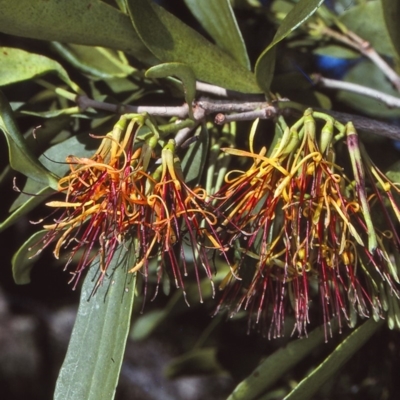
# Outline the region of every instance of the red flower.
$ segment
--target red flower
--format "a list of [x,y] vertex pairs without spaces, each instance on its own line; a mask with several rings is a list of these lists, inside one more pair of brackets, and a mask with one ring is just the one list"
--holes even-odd
[[[326,327],[333,316],[353,325],[355,315],[383,317],[385,309],[380,298],[388,292],[400,296],[395,284],[397,277],[392,271],[390,257],[384,244],[388,235],[371,231],[372,223],[369,209],[372,199],[365,196],[365,182],[359,180],[362,168],[358,165],[355,185],[345,174],[343,168],[335,163],[335,152],[333,146],[333,121],[327,116],[309,110],[301,120],[285,133],[278,147],[267,158],[264,150],[259,154],[227,150],[231,153],[254,158],[253,164],[247,172],[236,172],[237,176],[232,179],[232,172],[227,175],[227,185],[216,195],[218,211],[228,234],[226,241],[236,244],[235,272],[224,281],[221,304],[227,303],[233,314],[243,308],[248,309],[255,323],[262,322],[270,337],[283,335],[287,303],[291,304],[295,320],[294,329],[302,336],[310,320],[310,306],[318,291],[322,308],[321,313]],[[316,124],[312,115],[327,120],[318,142],[316,134]]]
[[184,181],[180,167],[179,159],[175,155],[175,142],[171,139],[162,151],[161,164],[148,182],[146,194],[147,206],[141,227],[138,227],[137,237],[141,238],[139,242],[140,252],[139,261],[130,272],[139,271],[144,265],[147,276],[149,259],[156,248],[160,262],[159,281],[164,270],[169,266],[176,286],[184,289],[184,277],[188,275],[188,261],[194,265],[194,271],[199,288],[200,301],[202,301],[200,286],[200,270],[204,270],[207,277],[212,280],[212,271],[209,258],[210,249],[215,251],[224,252],[222,245],[218,241],[214,226],[218,223],[216,217],[210,212],[205,209],[206,191],[200,187],[190,189]]
[[91,158],[81,158],[74,156],[69,156],[66,161],[70,166],[70,173],[59,180],[59,193],[65,193],[65,201],[51,201],[46,205],[63,210],[61,216],[54,220],[53,224],[43,225],[48,231],[43,240],[43,249],[56,241],[54,256],[59,259],[61,248],[71,248],[66,267],[71,263],[74,257],[79,255],[78,265],[73,274],[76,283],[84,269],[98,256],[101,273],[98,284],[102,281],[109,265],[118,247],[130,233],[131,226],[137,218],[146,202],[144,191],[146,175],[144,171],[148,162],[147,154],[151,149],[143,147],[134,150],[134,138],[137,130],[140,126],[137,120],[133,120],[127,128],[128,122],[125,117],[121,117],[111,133],[103,137],[99,148]]
[[62,209],[62,215],[52,223],[44,226],[48,231],[43,240],[43,248],[55,242],[54,256],[58,259],[62,248],[70,248],[66,268],[79,253],[78,265],[73,274],[77,280],[86,267],[98,257],[101,272],[98,284],[102,281],[119,246],[131,237],[136,255],[136,263],[130,267],[130,273],[141,272],[147,282],[150,260],[157,258],[158,283],[166,269],[174,279],[176,287],[184,288],[184,277],[189,274],[189,263],[194,266],[194,273],[200,289],[201,269],[211,281],[212,270],[209,258],[211,251],[225,252],[215,233],[216,217],[206,207],[207,194],[200,186],[192,189],[185,184],[178,159],[175,155],[175,143],[171,139],[161,152],[161,165],[152,162],[152,155],[158,144],[158,135],[153,135],[145,142],[135,141],[135,136],[145,117],[135,116],[129,124],[126,115],[116,125],[113,131],[104,137],[98,150],[92,158],[67,157],[71,172],[59,181],[59,193],[65,193],[65,201],[50,201],[47,206]]

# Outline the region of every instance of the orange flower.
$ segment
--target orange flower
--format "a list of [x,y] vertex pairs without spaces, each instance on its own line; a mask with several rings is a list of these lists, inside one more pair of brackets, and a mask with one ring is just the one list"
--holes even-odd
[[70,166],[70,173],[59,181],[59,193],[65,193],[65,201],[50,201],[47,206],[63,210],[61,217],[54,220],[54,224],[48,224],[43,227],[49,231],[43,239],[44,248],[56,241],[54,256],[59,259],[61,249],[72,246],[66,267],[70,264],[74,257],[81,251],[80,257],[77,268],[73,275],[77,282],[83,270],[98,256],[101,273],[99,283],[101,282],[118,247],[130,233],[130,228],[133,222],[138,218],[141,208],[146,205],[144,190],[146,175],[144,171],[149,158],[147,154],[152,149],[141,147],[134,151],[134,140],[135,134],[140,125],[134,118],[129,125],[126,117],[122,117],[111,132],[103,137],[99,148],[92,158],[81,158],[74,156],[69,156],[66,161]]
[[148,182],[148,188],[146,196],[148,206],[143,222],[141,236],[141,249],[138,263],[132,268],[131,272],[139,271],[144,265],[147,272],[148,262],[155,248],[158,249],[161,266],[158,280],[163,272],[169,265],[176,287],[184,288],[184,276],[188,275],[187,259],[193,263],[201,302],[200,279],[200,269],[204,270],[207,277],[212,280],[212,273],[209,258],[209,249],[224,252],[223,248],[216,237],[214,226],[218,222],[213,214],[205,209],[206,191],[200,187],[191,189],[185,184],[180,167],[179,159],[175,155],[175,140],[170,140],[162,150],[161,159],[161,164]]
[[175,142],[171,139],[161,151],[161,164],[154,163],[151,156],[158,145],[158,134],[153,134],[144,142],[135,141],[136,132],[143,125],[145,117],[135,116],[128,125],[128,116],[123,116],[110,133],[103,138],[99,148],[91,158],[68,157],[67,162],[70,166],[71,172],[59,181],[59,193],[65,193],[65,201],[51,201],[46,205],[62,210],[61,216],[52,223],[44,226],[48,231],[43,241],[43,248],[55,242],[54,256],[59,258],[62,247],[71,249],[66,266],[81,252],[77,267],[73,275],[77,280],[86,267],[98,256],[101,273],[98,284],[102,282],[112,259],[120,245],[125,243],[127,238],[132,238],[137,261],[128,272],[141,272],[147,283],[150,259],[158,258],[158,283],[166,269],[173,278],[177,287],[184,289],[184,277],[189,274],[189,260],[200,288],[201,269],[211,281],[212,274],[209,256],[210,251],[225,252],[215,233],[216,217],[206,209],[206,191],[200,187],[190,189],[185,183],[175,151]]
[[[227,302],[233,313],[243,308],[248,309],[256,322],[263,322],[268,329],[268,335],[276,337],[283,334],[286,309],[289,301],[294,314],[295,322],[294,330],[303,335],[310,320],[310,306],[315,294],[318,290],[322,308],[321,313],[326,327],[333,316],[353,324],[355,315],[383,317],[385,309],[381,301],[382,293],[388,292],[400,296],[395,284],[397,276],[391,272],[390,258],[384,244],[387,235],[371,231],[370,198],[364,197],[365,189],[357,174],[355,184],[346,176],[342,167],[335,163],[335,153],[333,145],[333,131],[334,121],[327,116],[308,110],[302,119],[291,128],[286,130],[282,139],[268,158],[263,150],[258,154],[235,151],[231,153],[254,158],[253,164],[247,172],[236,172],[237,176],[231,179],[232,172],[227,175],[227,185],[216,195],[217,209],[228,234],[224,233],[229,243],[236,243],[235,274],[227,277],[222,286],[224,291],[220,305]],[[325,119],[326,123],[318,140],[314,116]],[[389,289],[381,289],[381,282]]]

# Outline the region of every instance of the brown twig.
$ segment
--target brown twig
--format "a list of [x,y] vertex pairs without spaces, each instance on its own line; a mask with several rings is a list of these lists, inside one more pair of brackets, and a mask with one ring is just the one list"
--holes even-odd
[[330,115],[339,121],[344,124],[351,121],[353,123],[357,130],[361,130],[365,132],[370,133],[389,138],[395,140],[400,141],[400,126],[398,126],[379,121],[369,118],[346,113],[338,112],[330,110],[321,110]]
[[[294,104],[286,101],[282,101],[271,104],[267,102],[238,101],[238,100],[231,101],[200,98],[193,106],[194,121],[201,122],[208,114],[219,114],[217,123],[224,123],[234,121],[249,120],[253,120],[257,118],[273,118],[278,115],[285,114],[288,116],[296,116],[301,112],[302,106],[298,105],[297,109],[293,108]],[[79,106],[85,109],[89,107],[120,114],[128,112],[139,113],[146,112],[152,115],[168,117],[176,116],[182,119],[188,118],[188,106],[185,104],[181,106],[165,106],[161,107],[147,106],[140,106],[118,105],[96,101],[84,96],[77,96],[76,100]],[[352,121],[357,129],[363,130],[396,140],[400,140],[400,127],[355,115],[341,113],[325,110],[320,110],[331,115],[344,123]],[[180,133],[183,142],[187,134],[186,129]]]
[[240,113],[230,114],[226,114],[218,113],[215,117],[214,122],[219,125],[229,122],[236,121],[245,121],[254,120],[258,118],[263,119],[270,119],[276,117],[280,111],[280,110],[272,106],[268,106],[263,108],[251,111],[244,112]]
[[253,111],[257,109],[265,107],[270,104],[266,102],[254,102],[250,101],[224,100],[216,100],[205,98],[201,98],[197,103],[197,105],[206,111],[206,114],[223,113],[242,112]]
[[109,103],[97,101],[90,98],[84,95],[78,95],[75,100],[80,109],[84,111],[90,108],[107,111],[118,114],[133,113],[147,113],[155,116],[172,117],[174,116],[183,119],[187,117],[188,115],[189,108],[187,104],[183,104],[182,106],[142,106],[120,105]]

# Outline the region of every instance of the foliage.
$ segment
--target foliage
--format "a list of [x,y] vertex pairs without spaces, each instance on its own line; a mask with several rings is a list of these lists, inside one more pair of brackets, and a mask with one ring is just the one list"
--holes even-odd
[[[0,29],[7,45],[0,48],[1,128],[8,143],[8,162],[1,176],[2,190],[10,192],[9,209],[0,226],[2,232],[24,219],[39,220],[40,228],[21,243],[12,260],[12,272],[16,284],[29,284],[31,272],[47,248],[71,270],[75,289],[84,275],[77,320],[53,396],[58,399],[114,399],[128,336],[139,342],[185,313],[181,299],[191,306],[199,302],[215,317],[195,345],[165,370],[171,378],[188,371],[227,374],[218,359],[217,333],[225,323],[218,315],[228,315],[239,324],[270,338],[280,338],[296,331],[299,337],[270,353],[248,378],[238,382],[229,399],[311,399],[386,321],[391,329],[400,327],[399,284],[400,240],[397,233],[400,220],[397,153],[392,143],[378,135],[400,137],[355,115],[350,119],[331,110],[336,107],[375,118],[398,118],[400,107],[389,109],[381,100],[343,89],[334,96],[303,75],[316,71],[328,58],[345,64],[341,82],[368,86],[381,92],[383,100],[400,98],[399,7],[390,1],[359,1],[350,7],[338,0],[324,5],[322,0],[274,1],[266,7],[262,1],[211,1],[153,2],[149,0],[77,1],[1,1]],[[353,328],[328,357],[322,348],[348,327]],[[295,369],[317,351],[326,355],[300,374]],[[170,300],[148,305],[159,292]],[[12,197],[10,179],[18,172],[14,187],[17,194]],[[299,383],[289,386],[290,370]],[[385,160],[377,150],[385,145]],[[140,307],[149,309],[139,316]]]

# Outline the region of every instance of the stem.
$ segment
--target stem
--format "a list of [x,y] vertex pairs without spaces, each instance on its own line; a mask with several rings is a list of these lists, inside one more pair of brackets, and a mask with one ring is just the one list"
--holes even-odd
[[225,88],[210,84],[196,81],[196,90],[202,92],[214,95],[221,97],[229,97],[236,98],[249,101],[265,101],[265,96],[261,94],[247,94],[226,89]]
[[257,102],[242,101],[220,100],[216,100],[205,98],[201,98],[197,103],[198,106],[206,111],[207,114],[217,113],[242,112],[253,111],[260,108],[269,106],[269,103],[265,102],[255,101]]
[[187,104],[180,106],[142,106],[120,105],[110,103],[100,102],[92,99],[84,95],[79,95],[81,96],[76,96],[76,102],[82,111],[84,111],[88,108],[98,109],[115,113],[119,114],[132,113],[147,113],[154,116],[171,117],[175,116],[176,117],[183,119],[187,117],[189,108],[188,108]]
[[277,115],[278,111],[275,107],[267,107],[262,109],[240,113],[232,114],[228,114],[228,115],[220,113],[216,115],[215,120],[215,124],[222,125],[229,122],[238,121],[243,121],[254,120],[258,118],[261,119],[269,119],[273,118]]
[[[297,103],[282,100],[278,102],[269,103],[267,102],[240,100],[217,100],[205,98],[200,98],[194,105],[194,120],[199,122],[203,120],[207,115],[215,113],[223,113],[221,117],[225,122],[233,120],[242,120],[250,116],[255,118],[264,116],[264,113],[271,113],[267,118],[281,115],[297,117],[299,110],[303,115],[304,107]],[[73,95],[72,101],[76,101],[82,111],[89,107],[120,114],[128,112],[139,113],[146,112],[151,115],[155,116],[170,117],[175,116],[182,119],[188,118],[188,108],[186,104],[177,107],[173,106],[153,107],[155,106],[139,106],[119,105],[92,100],[86,96],[79,96]],[[330,115],[344,124],[352,120],[357,130],[358,129],[396,140],[400,140],[400,127],[360,116],[327,110],[319,110],[320,111]],[[321,83],[338,82],[324,78],[320,78]],[[223,114],[233,112],[237,112],[232,116],[227,116]],[[399,101],[400,100],[391,96],[383,94],[383,96],[390,97]],[[177,132],[176,125],[172,131]],[[185,128],[180,125],[178,129]],[[246,115],[247,112],[254,113]]]
[[400,92],[400,77],[393,69],[376,51],[369,42],[363,39],[350,30],[343,34],[336,31],[327,27],[322,28],[322,33],[343,43],[344,43],[360,52],[363,55],[369,58],[385,75],[390,81],[395,89]]
[[370,97],[380,101],[387,105],[389,107],[396,108],[400,108],[400,98],[384,93],[380,91],[363,86],[358,84],[325,78],[321,76],[314,76],[314,81],[321,86],[327,88],[344,90]]

